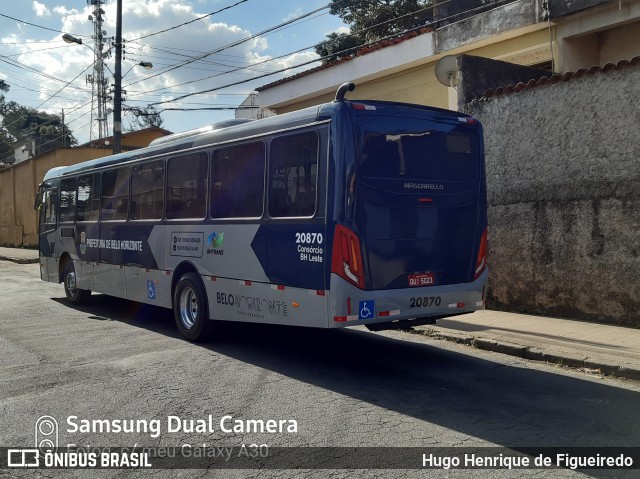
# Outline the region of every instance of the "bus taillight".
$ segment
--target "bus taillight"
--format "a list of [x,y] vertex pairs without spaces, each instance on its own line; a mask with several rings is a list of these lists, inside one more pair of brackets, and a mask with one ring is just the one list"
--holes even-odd
[[486,267],[487,263],[486,259],[487,253],[488,242],[487,237],[487,228],[485,228],[481,237],[478,253],[475,271],[474,280],[478,278],[482,273]]
[[332,263],[332,272],[360,288],[364,289],[363,265],[359,239],[350,229],[342,225],[336,225],[333,244]]

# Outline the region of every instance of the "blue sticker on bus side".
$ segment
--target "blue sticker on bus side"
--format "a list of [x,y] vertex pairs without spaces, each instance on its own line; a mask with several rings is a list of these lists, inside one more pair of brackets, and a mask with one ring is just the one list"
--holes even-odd
[[155,300],[156,298],[156,292],[155,285],[154,281],[147,280],[147,282],[148,298],[151,299]]
[[363,320],[366,319],[371,319],[375,317],[375,300],[369,300],[365,301],[359,301],[359,319]]

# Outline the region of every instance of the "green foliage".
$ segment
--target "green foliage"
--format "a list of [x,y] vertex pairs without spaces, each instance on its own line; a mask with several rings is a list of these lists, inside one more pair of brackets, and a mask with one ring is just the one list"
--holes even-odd
[[335,0],[329,3],[331,13],[338,16],[350,26],[350,34],[343,34],[333,33],[327,36],[327,40],[320,43],[315,47],[317,53],[323,57],[330,56],[324,62],[332,61],[342,57],[351,55],[356,51],[358,46],[369,43],[422,26],[430,22],[432,18],[432,10],[428,8],[431,4],[431,0]]
[[[0,115],[2,122],[0,126],[0,161],[13,155],[16,144],[36,142],[36,154],[42,154],[60,147],[67,147],[77,144],[77,141],[68,128],[62,122],[61,115],[55,115],[40,111],[33,108],[23,106],[13,101],[7,102],[4,95],[0,95]],[[9,92],[9,85],[0,79],[0,91]]]
[[327,40],[324,41],[315,46],[316,53],[322,57],[328,57],[325,62],[333,61],[340,58],[356,53],[357,47],[363,43],[358,36],[344,33],[332,33],[327,36]]

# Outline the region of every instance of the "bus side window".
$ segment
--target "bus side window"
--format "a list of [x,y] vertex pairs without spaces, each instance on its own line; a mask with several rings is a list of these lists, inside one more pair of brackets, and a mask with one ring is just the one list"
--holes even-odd
[[123,167],[117,169],[105,171],[102,175],[101,202],[101,212],[103,220],[127,220],[129,196],[129,167]]
[[199,152],[170,158],[167,166],[167,196],[166,215],[167,219],[195,218],[200,219],[206,217],[206,211],[208,156],[206,152]]
[[265,146],[263,142],[254,142],[218,149],[213,154],[211,209],[211,217],[216,218],[246,218],[262,216],[263,210],[264,177],[265,165]]
[[76,221],[97,221],[99,214],[99,203],[100,199],[99,195],[98,186],[97,175],[92,174],[78,177],[77,202]]
[[162,219],[164,184],[164,160],[157,160],[133,166],[131,173],[131,190],[130,217],[132,220],[139,219]]
[[319,145],[318,134],[314,131],[303,132],[279,137],[272,140],[270,149],[269,182],[269,213],[271,217],[289,217],[312,216],[316,213],[318,159]]

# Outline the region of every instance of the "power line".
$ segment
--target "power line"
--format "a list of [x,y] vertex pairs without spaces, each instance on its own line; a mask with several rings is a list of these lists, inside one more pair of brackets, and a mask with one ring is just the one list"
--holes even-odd
[[250,0],[241,0],[236,3],[232,5],[222,8],[214,12],[209,13],[197,18],[169,28],[153,33],[129,40],[129,41],[133,42],[138,40],[147,38],[176,29],[181,27],[195,22],[209,17],[213,15],[217,14],[235,7],[243,3],[245,3]]
[[[128,45],[129,46],[140,49],[145,48],[155,50],[172,55],[185,57],[187,58],[191,58],[195,56],[194,54],[201,54],[206,52],[196,50],[173,47],[162,45],[135,44],[137,43],[132,39]],[[323,12],[300,21],[298,25],[315,19],[328,14],[328,12]],[[218,56],[244,59],[245,55],[238,55],[218,53]],[[280,30],[285,30],[294,26],[293,24],[282,27]],[[189,52],[192,54],[178,53],[181,52]],[[144,54],[145,58],[149,55],[145,52]],[[232,60],[224,60],[227,61],[234,61]],[[153,59],[153,56],[149,57]]]
[[[78,75],[68,82],[55,93],[41,103],[36,107],[32,108],[35,110],[42,107],[46,103],[60,93],[63,89],[67,87],[81,75],[94,65],[90,65],[78,74]],[[5,128],[11,126],[21,119],[26,117],[22,116],[16,119],[12,122],[6,125],[3,125]]]
[[[58,33],[66,33],[61,31],[28,22],[24,20],[18,19],[5,14],[0,14],[0,17],[4,17],[18,22],[38,28]],[[83,36],[81,35],[73,35],[76,36]],[[88,38],[88,35],[83,37]]]
[[[303,18],[307,18],[321,10],[328,8],[328,5],[324,7],[304,15],[282,23],[251,36],[232,43],[215,50],[209,52],[205,52],[182,62],[155,75],[145,77],[138,81],[130,83],[130,85],[149,79],[167,72],[190,64],[199,61],[203,61],[207,57],[233,47],[262,35],[268,34],[281,28],[286,28],[294,22]],[[316,62],[320,61],[329,57],[330,56],[316,58],[312,60],[303,62],[289,67],[283,68],[254,77],[250,79],[244,80],[215,88],[198,92],[188,93],[180,97],[162,102],[155,103],[152,105],[174,102],[178,102],[182,99],[194,95],[208,93],[240,84],[266,77],[280,74]],[[313,48],[315,45],[312,46],[262,61],[248,64],[228,71],[223,72],[198,80],[193,80],[189,82],[163,88],[155,91],[164,90],[191,83],[246,69],[262,64],[278,60]],[[380,39],[373,42],[365,43],[355,48],[360,48],[380,41],[385,39]],[[143,37],[139,37],[133,40],[134,41],[164,32],[169,30],[165,30]],[[399,32],[384,38],[393,38],[406,32]],[[406,15],[401,16],[381,23],[377,25],[394,21]],[[352,48],[339,52],[332,55],[348,52],[354,49]],[[190,23],[206,17],[200,17],[186,23]],[[137,44],[147,48],[154,48],[154,47],[141,44]],[[181,54],[165,51],[165,53],[176,55]],[[352,34],[360,34],[367,29],[356,32]],[[238,3],[228,7],[229,8],[244,2],[238,2]],[[170,29],[178,28],[183,25],[179,25]],[[150,90],[142,93],[150,94]],[[425,8],[417,11],[427,10],[429,8]],[[220,65],[227,67],[231,67],[231,65]],[[58,81],[63,81],[58,79],[52,78]],[[170,111],[175,109],[164,109]],[[57,95],[62,89],[55,94]],[[410,15],[417,12],[412,12]],[[134,101],[141,101],[139,100],[131,100]],[[179,110],[184,111],[184,108]],[[1,16],[8,17],[6,15]],[[63,89],[67,87],[67,84]]]
[[[280,59],[314,48],[317,44],[316,44],[273,58],[230,70],[198,79],[178,84],[173,86],[181,86],[231,73],[237,72],[252,67]],[[352,36],[360,35],[367,31],[377,27],[420,12],[431,9],[432,6],[419,9],[413,12],[395,17],[350,34]],[[340,53],[350,52],[351,48],[346,50],[307,62],[302,63],[287,69],[282,69],[252,78],[257,79],[272,75],[283,73],[285,71],[307,65],[316,61],[320,61]],[[328,5],[292,20],[294,21],[308,16],[329,7]],[[165,87],[160,89],[152,90],[153,92],[168,89],[173,87]],[[161,73],[165,73],[179,67],[174,67]],[[398,32],[388,37],[391,38],[398,35]],[[272,28],[264,31],[271,31],[278,28]],[[137,83],[145,79],[137,81],[130,84],[131,85]],[[360,48],[369,44],[365,44],[355,48]],[[235,83],[229,86],[233,86],[239,83]],[[262,32],[255,35],[261,35]],[[376,40],[374,43],[381,40]],[[252,39],[254,36],[248,38]]]
[[[9,55],[5,55],[5,57],[9,58],[10,57],[15,57],[32,53],[63,48],[64,48],[68,45],[62,45],[60,46],[50,47],[39,49],[31,50],[19,53]],[[42,42],[45,43],[50,43],[48,42]]]
[[[325,6],[299,16],[269,28],[260,32],[228,44],[197,56],[191,58],[155,74],[147,77],[145,79],[153,78],[169,72],[212,55],[236,46],[256,38],[257,37],[276,30],[290,24],[312,15],[320,11],[328,8],[330,6],[326,5]],[[128,85],[131,85],[144,80],[139,80]]]
[[226,110],[249,109],[259,109],[259,106],[251,107],[243,107],[239,108],[238,106],[230,106],[228,107],[213,107],[191,108],[166,108],[159,111],[158,110],[158,114],[162,113],[166,111],[218,111]]
[[[248,79],[238,81],[210,89],[185,94],[172,99],[151,103],[148,105],[152,106],[179,101],[192,96],[209,93],[233,86],[235,86],[259,79],[285,72],[320,61],[334,57],[340,54],[345,53],[378,43],[382,41],[394,38],[405,34],[428,25],[409,29],[401,32],[396,32],[385,37],[353,47],[348,48],[338,52],[334,52],[328,55],[294,65]],[[434,8],[432,4],[430,6],[387,20],[350,34],[350,36],[360,35],[366,31],[381,25],[395,21],[401,18]],[[485,5],[470,9],[464,12],[459,12],[448,17],[440,18],[439,21],[453,18],[462,14],[476,11],[485,8]],[[293,52],[288,55],[297,53]],[[446,0],[448,2],[453,0]]]
[[25,70],[29,71],[35,74],[46,78],[52,80],[62,83],[66,83],[66,81],[48,74],[42,72],[34,68],[17,61],[18,60],[11,59],[4,55],[0,54],[0,61]]
[[[32,89],[22,85],[18,84],[14,81],[10,84],[11,87],[16,89],[19,90],[25,90],[31,92],[40,94],[41,90]],[[13,99],[13,101],[33,101],[33,98],[26,98],[24,99]],[[74,101],[74,99],[65,97],[58,96],[58,99],[59,98],[70,101]],[[12,77],[9,74],[8,77]]]
[[32,40],[34,41],[14,42],[2,42],[1,45],[17,45],[36,44],[55,43],[59,43],[59,41],[57,40],[48,41],[40,40]]
[[[149,90],[144,93],[151,93],[168,89],[180,86],[182,86],[213,78],[247,69],[247,67],[251,67],[259,65],[287,57],[308,50],[313,47],[307,47],[302,49],[284,54],[277,57],[269,58],[269,59],[254,63],[247,66],[237,67],[231,70],[219,73],[205,77],[193,80],[188,81],[174,85],[153,90]],[[318,61],[317,59],[312,61]]]
[[[79,130],[83,129],[90,124],[90,122],[72,130],[70,128],[68,131],[71,135],[75,132],[79,131]],[[66,123],[66,128],[70,124],[89,114],[88,112],[87,112],[72,120]],[[46,146],[47,145],[58,141],[58,138],[54,138],[41,144],[40,147]],[[90,102],[88,102],[83,105],[79,106],[74,109],[71,109],[70,112],[77,111],[77,110],[86,106],[90,104]],[[46,126],[52,124],[53,120],[41,124],[41,126]],[[0,159],[0,162],[4,162],[8,159],[14,155],[11,155],[4,158]]]

